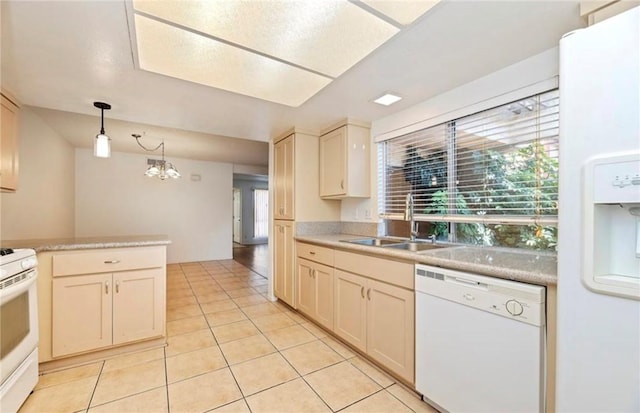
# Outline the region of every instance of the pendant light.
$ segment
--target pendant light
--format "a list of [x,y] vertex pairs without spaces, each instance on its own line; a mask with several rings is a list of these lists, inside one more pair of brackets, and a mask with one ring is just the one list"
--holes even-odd
[[94,156],[101,158],[109,158],[111,153],[110,146],[110,142],[111,138],[105,134],[104,125],[104,110],[111,110],[111,105],[107,103],[101,102],[94,102],[94,107],[101,109],[101,128],[99,134],[95,136],[94,147]]

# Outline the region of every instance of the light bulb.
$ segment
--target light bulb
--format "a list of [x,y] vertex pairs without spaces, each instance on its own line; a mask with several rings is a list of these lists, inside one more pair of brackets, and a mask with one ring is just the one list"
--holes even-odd
[[94,156],[101,158],[109,158],[111,153],[110,148],[110,138],[105,134],[100,133],[96,137],[94,143]]

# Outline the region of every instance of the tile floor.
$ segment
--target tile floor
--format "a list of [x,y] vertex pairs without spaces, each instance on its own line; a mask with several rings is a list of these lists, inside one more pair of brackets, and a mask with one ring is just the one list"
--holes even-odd
[[267,280],[236,261],[226,260],[171,265],[167,266],[167,325],[168,343],[166,347],[121,356],[41,376],[36,389],[21,408],[20,413],[67,412],[168,412],[172,413],[193,412],[436,412],[412,393],[301,316],[284,305],[267,301]]

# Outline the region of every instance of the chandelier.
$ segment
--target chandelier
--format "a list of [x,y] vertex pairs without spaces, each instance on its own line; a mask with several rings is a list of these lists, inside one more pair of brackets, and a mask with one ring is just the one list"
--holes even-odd
[[164,153],[164,140],[159,145],[152,149],[145,147],[140,141],[141,135],[137,134],[131,134],[136,140],[137,144],[143,149],[148,152],[154,152],[159,149],[162,149],[162,159],[155,159],[147,158],[147,168],[145,175],[149,177],[157,177],[163,180],[170,178],[176,179],[181,177],[181,175],[173,164],[165,160]]

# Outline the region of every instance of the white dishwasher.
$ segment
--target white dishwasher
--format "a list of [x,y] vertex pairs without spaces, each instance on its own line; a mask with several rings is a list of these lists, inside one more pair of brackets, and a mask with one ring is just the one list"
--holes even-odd
[[545,412],[545,288],[527,284],[417,264],[415,270],[416,312],[416,389],[423,394],[425,400],[439,409],[451,412],[485,412],[516,413]]

